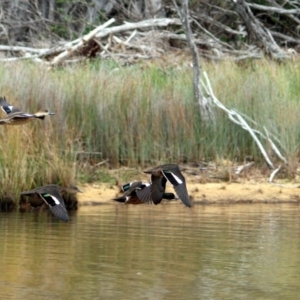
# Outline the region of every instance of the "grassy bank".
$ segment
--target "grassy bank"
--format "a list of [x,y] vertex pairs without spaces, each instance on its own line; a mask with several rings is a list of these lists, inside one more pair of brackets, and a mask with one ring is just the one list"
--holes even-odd
[[[215,126],[203,126],[199,114],[199,110],[193,99],[192,82],[192,71],[187,62],[179,65],[171,64],[144,64],[121,68],[110,62],[94,63],[47,71],[45,67],[24,62],[0,65],[0,90],[9,102],[29,112],[33,112],[42,107],[55,112],[55,116],[47,118],[44,122],[37,120],[28,125],[18,126],[0,126],[0,197],[17,198],[20,191],[48,183],[68,184],[78,179],[82,181],[107,180],[105,171],[91,166],[109,158],[109,166],[116,167],[121,165],[136,166],[144,166],[168,161],[179,162],[185,156],[189,162],[203,160],[207,161],[223,158],[243,161],[246,155],[252,155],[259,160],[262,156],[248,133],[231,122],[225,114],[216,108],[217,121]],[[300,107],[298,92],[300,88],[300,64],[292,62],[281,64],[264,61],[256,61],[240,66],[231,62],[204,64],[203,68],[209,74],[216,96],[229,108],[234,108],[250,117],[277,135],[281,142],[282,150],[290,162],[298,162],[298,148],[300,129],[299,121]]]

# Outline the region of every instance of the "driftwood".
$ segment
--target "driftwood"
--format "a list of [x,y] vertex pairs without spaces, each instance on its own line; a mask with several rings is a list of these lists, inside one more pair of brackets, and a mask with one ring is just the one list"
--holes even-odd
[[279,167],[272,172],[269,178],[269,181],[267,182],[272,183],[273,180],[276,174],[280,171],[281,167],[281,165],[279,165]]
[[[92,26],[97,27],[99,19],[107,20],[113,15],[118,20],[126,20],[133,23],[142,20],[153,18],[164,18],[177,16],[175,5],[172,1],[152,0],[120,1],[99,0],[93,1],[88,0],[74,1],[58,1],[40,0],[38,1],[0,1],[0,44],[16,45],[18,43],[26,43],[33,44],[37,36],[45,38],[50,36],[52,40],[58,40],[63,36],[72,39],[75,35],[80,35]],[[251,36],[254,36],[251,27],[245,26],[245,21],[237,11],[237,6],[245,11],[247,19],[256,26],[261,27],[264,32],[274,30],[278,34],[284,34],[295,39],[299,39],[299,16],[300,2],[296,0],[271,0],[261,1],[257,0],[247,1],[236,0],[216,1],[199,0],[190,2],[190,12],[192,31],[200,36],[214,36],[230,47],[236,42],[241,42],[245,44],[257,44],[261,40],[247,39]],[[273,36],[276,43],[281,46],[284,40]],[[198,24],[206,30],[205,35],[203,30],[197,32]],[[297,46],[290,44],[284,46],[291,47]],[[181,3],[177,0],[176,4]]]
[[[164,27],[171,25],[180,25],[181,23],[179,19],[173,19],[166,18],[162,19],[152,19],[134,23],[129,23],[127,22],[123,25],[107,28],[106,27],[112,24],[116,20],[112,19],[100,26],[99,26],[83,37],[61,45],[58,45],[49,49],[36,49],[24,47],[0,45],[0,51],[18,52],[20,56],[14,57],[9,57],[1,58],[0,61],[13,61],[27,59],[32,59],[39,62],[43,62],[51,66],[58,65],[65,61],[68,57],[75,56],[88,52],[88,48],[92,45],[96,48],[95,52],[99,52],[101,57],[107,58],[108,54],[112,53],[116,54],[116,57],[134,57],[140,59],[146,59],[156,57],[158,57],[158,53],[163,54],[164,50],[153,46],[143,45],[139,42],[142,38],[144,41],[143,34],[137,34],[137,29],[141,30]],[[123,45],[124,47],[122,53],[113,51],[116,44]],[[134,30],[129,37],[123,38],[115,36],[117,34],[121,34],[123,35],[132,30]],[[105,38],[109,38],[111,42],[107,42],[105,47],[103,44]],[[134,49],[135,53],[130,53],[129,49]],[[141,54],[135,52],[140,51],[143,53]],[[129,42],[135,38],[134,42]],[[150,42],[150,37],[147,41]],[[108,51],[110,47],[112,50]]]
[[235,175],[239,175],[244,172],[250,169],[254,164],[254,162],[250,162],[243,165],[239,166],[236,167]]
[[[105,58],[109,57],[125,64],[133,60],[149,59],[163,56],[173,49],[189,47],[193,53],[199,52],[201,57],[213,60],[232,59],[230,60],[258,59],[267,55],[275,59],[284,59],[293,58],[300,50],[300,2],[271,0],[265,1],[265,6],[243,0],[236,0],[226,1],[226,5],[212,4],[213,2],[200,0],[196,11],[190,11],[188,16],[187,0],[182,0],[182,5],[178,8],[175,0],[172,5],[164,7],[159,15],[168,14],[174,18],[159,18],[149,19],[137,22],[125,22],[121,25],[111,27],[115,19],[111,19],[97,27],[86,35],[64,43],[58,43],[52,47],[46,48],[37,48],[14,45],[10,41],[10,45],[0,45],[1,61],[31,60],[51,66],[55,66],[64,63],[79,61],[85,58],[100,57]],[[279,14],[280,20],[275,25],[266,23],[259,12],[263,12],[275,23]],[[193,65],[197,65],[197,57],[193,54]],[[181,19],[173,17],[179,10]],[[180,26],[184,29],[185,33],[179,35]],[[1,31],[8,32],[4,24]]]
[[284,58],[289,55],[282,49],[278,45],[272,36],[267,28],[263,27],[259,21],[255,17],[250,9],[248,4],[243,0],[236,0],[236,10],[239,15],[244,22],[247,28],[248,33],[254,36],[254,37],[258,42],[259,46],[263,48],[268,55],[273,56],[277,58]]
[[98,27],[92,31],[88,34],[81,38],[79,42],[78,40],[78,43],[68,48],[53,59],[50,63],[51,66],[58,64],[65,59],[73,54],[74,52],[79,50],[84,44],[88,42],[95,37],[97,33],[110,25],[115,22],[115,19],[111,19],[102,25]]

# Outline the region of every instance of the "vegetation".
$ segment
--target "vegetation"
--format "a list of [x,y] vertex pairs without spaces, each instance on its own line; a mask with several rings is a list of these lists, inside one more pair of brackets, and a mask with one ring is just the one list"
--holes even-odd
[[[40,0],[38,1],[0,1],[0,8],[3,13],[0,17],[2,28],[0,36],[0,43],[11,45],[28,43],[30,46],[38,41],[42,44],[46,42],[56,42],[60,39],[74,39],[114,17],[119,25],[125,21],[134,22],[154,18],[178,18],[173,0],[135,0],[131,1],[87,0],[76,1],[64,0]],[[268,45],[277,48],[275,43],[281,47],[294,48],[299,48],[299,1],[285,0],[275,0],[269,1],[255,0],[243,1],[198,0],[189,2],[192,30],[201,41],[201,45],[207,50],[212,48],[220,50],[225,48],[227,53],[233,49],[251,50],[249,46],[254,43],[261,48]],[[175,1],[180,6],[184,1]],[[275,52],[270,49],[265,49],[266,52]],[[264,31],[268,31],[268,35],[264,35]],[[268,41],[271,35],[273,41]],[[224,46],[228,42],[228,47]]]
[[[0,126],[0,194],[3,200],[18,198],[21,190],[25,190],[48,183],[69,184],[78,179],[82,181],[102,180],[109,181],[108,176],[98,163],[108,159],[109,166],[115,168],[124,165],[133,167],[153,165],[163,162],[194,162],[215,160],[221,158],[239,161],[243,161],[247,155],[253,155],[258,162],[262,156],[248,133],[230,121],[224,113],[216,108],[217,124],[204,125],[199,117],[199,110],[193,99],[192,80],[192,71],[189,65],[183,61],[177,64],[152,63],[119,68],[114,63],[107,61],[87,64],[48,71],[40,65],[21,63],[0,65],[1,80],[0,85],[1,94],[7,97],[7,101],[27,112],[34,112],[41,108],[46,108],[57,113],[52,117],[48,117],[43,121],[37,120],[29,124],[20,126]],[[215,94],[226,107],[234,108],[250,117],[261,126],[265,126],[278,137],[281,143],[281,150],[290,162],[297,162],[300,135],[298,90],[300,90],[300,72],[299,63],[287,62],[282,64],[266,61],[253,61],[244,66],[230,62],[214,63],[203,63],[203,70],[207,71],[212,82]],[[271,148],[264,141],[266,149]]]

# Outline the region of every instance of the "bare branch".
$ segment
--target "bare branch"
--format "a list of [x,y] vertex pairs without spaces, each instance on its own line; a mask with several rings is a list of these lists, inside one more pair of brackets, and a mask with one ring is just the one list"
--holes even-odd
[[281,14],[296,14],[296,15],[300,14],[300,9],[286,9],[274,7],[261,5],[253,3],[250,3],[246,2],[246,4],[250,7],[260,10],[270,12]]
[[272,183],[273,180],[276,174],[280,171],[281,167],[281,165],[278,165],[280,166],[271,173],[271,174],[268,182],[271,183]]
[[261,47],[263,47],[265,53],[275,58],[285,58],[289,55],[280,48],[274,40],[270,33],[268,29],[262,26],[260,22],[256,19],[251,10],[248,4],[243,0],[235,0],[236,6],[236,10],[244,22],[246,26],[249,33],[250,34],[255,37],[255,38],[259,43]]
[[214,121],[215,117],[210,104],[209,100],[203,94],[201,88],[200,76],[201,72],[201,68],[200,59],[196,45],[194,41],[189,21],[188,0],[182,0],[182,7],[180,11],[178,7],[175,0],[173,2],[176,7],[185,31],[186,36],[190,49],[192,53],[193,63],[193,81],[194,97],[198,104],[199,104],[201,115],[206,122],[210,120]]
[[236,124],[240,126],[244,129],[247,130],[252,137],[259,148],[267,163],[270,168],[275,169],[275,168],[267,153],[257,136],[258,135],[263,138],[268,140],[272,148],[277,155],[281,159],[287,164],[287,160],[282,155],[278,149],[275,144],[271,139],[267,130],[265,130],[267,137],[259,131],[251,128],[244,118],[233,109],[227,109],[217,98],[214,94],[208,77],[205,71],[203,74],[206,82],[201,81],[202,85],[207,93],[211,98],[214,104],[216,105],[228,114],[229,119]]
[[98,32],[102,30],[106,27],[110,25],[115,22],[115,19],[111,19],[102,25],[96,28],[88,34],[83,37],[77,44],[67,49],[63,52],[54,58],[50,64],[53,66],[59,63],[63,60],[67,58],[69,56],[75,51],[77,50],[94,37],[95,37]]

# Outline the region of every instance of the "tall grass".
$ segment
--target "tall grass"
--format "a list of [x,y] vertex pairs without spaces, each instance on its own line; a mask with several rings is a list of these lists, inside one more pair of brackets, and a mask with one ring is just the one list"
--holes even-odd
[[[96,62],[84,65],[68,67],[47,71],[43,66],[26,63],[14,63],[0,65],[0,94],[5,95],[10,103],[28,112],[33,112],[43,107],[55,112],[55,116],[47,117],[45,121],[37,120],[24,126],[0,126],[0,196],[16,197],[23,190],[47,183],[68,184],[75,181],[78,172],[84,173],[90,165],[108,159],[112,167],[123,165],[133,166],[154,164],[171,161],[178,162],[184,157],[189,161],[210,160],[221,158],[243,160],[246,155],[261,156],[257,147],[248,133],[230,121],[225,113],[215,108],[216,125],[204,125],[199,114],[199,108],[193,99],[192,80],[192,71],[188,64],[158,64],[138,65],[121,68],[110,62]],[[298,98],[300,87],[300,64],[289,62],[280,65],[267,61],[258,61],[240,65],[230,62],[204,64],[203,69],[207,71],[212,83],[215,94],[228,108],[234,108],[250,117],[261,126],[265,126],[280,139],[282,151],[291,160],[295,161],[298,157],[300,127],[299,122],[300,106]]]

